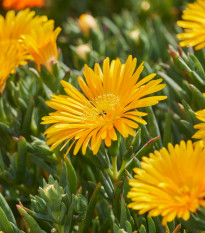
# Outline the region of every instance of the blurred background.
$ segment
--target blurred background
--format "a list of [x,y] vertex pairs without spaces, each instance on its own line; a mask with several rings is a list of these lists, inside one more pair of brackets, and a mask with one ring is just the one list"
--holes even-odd
[[[126,0],[104,0],[100,1],[86,0],[75,1],[73,0],[45,0],[45,5],[42,9],[34,8],[37,14],[43,15],[47,15],[49,19],[55,19],[55,26],[59,26],[63,29],[58,39],[58,44],[63,52],[63,60],[69,67],[78,69],[83,66],[79,64],[84,62],[80,62],[81,58],[77,58],[73,53],[78,45],[85,44],[90,48],[91,52],[87,59],[92,66],[92,60],[101,59],[105,56],[110,56],[110,58],[121,57],[127,57],[127,54],[131,54],[142,59],[149,59],[153,61],[163,60],[168,58],[167,47],[169,43],[176,48],[177,44],[176,33],[181,30],[176,26],[176,22],[180,17],[183,10],[191,0]],[[91,14],[97,20],[99,31],[92,33],[88,36],[84,36],[78,26],[78,19],[80,15],[85,13]],[[5,15],[6,12],[1,5],[1,14]]]

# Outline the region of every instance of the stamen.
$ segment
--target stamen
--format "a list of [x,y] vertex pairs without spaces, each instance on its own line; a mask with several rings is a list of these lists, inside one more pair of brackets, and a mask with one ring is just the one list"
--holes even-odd
[[90,105],[85,106],[84,110],[83,111],[83,118],[86,120],[90,120],[97,119],[98,117],[102,118],[107,115],[107,113],[111,110],[113,110],[114,112],[115,107],[118,103],[120,99],[119,98],[119,97],[113,94],[105,94],[101,96],[98,96],[90,101],[93,107],[90,107]]

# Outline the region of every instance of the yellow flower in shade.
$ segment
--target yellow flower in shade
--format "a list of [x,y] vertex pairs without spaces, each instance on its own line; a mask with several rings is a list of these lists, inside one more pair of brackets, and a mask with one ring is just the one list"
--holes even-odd
[[10,74],[14,72],[16,67],[18,67],[21,63],[21,65],[25,64],[24,60],[27,55],[26,56],[25,51],[24,51],[19,48],[15,46],[17,45],[7,42],[2,42],[0,41],[0,83],[0,93],[2,93],[5,87],[6,81],[9,75]]
[[43,118],[43,124],[54,124],[45,131],[48,139],[47,145],[52,145],[50,149],[52,150],[64,141],[66,141],[61,149],[72,139],[74,139],[66,153],[67,154],[72,146],[75,144],[74,154],[77,154],[81,146],[84,155],[89,143],[94,155],[97,153],[103,139],[106,146],[110,148],[112,140],[117,140],[116,129],[124,137],[131,135],[135,135],[134,129],[139,127],[138,123],[146,124],[146,121],[139,117],[147,114],[136,109],[143,107],[154,105],[168,97],[164,96],[156,96],[144,97],[161,90],[165,87],[165,84],[160,84],[163,79],[152,80],[156,74],[152,74],[138,81],[143,68],[142,63],[135,72],[137,60],[130,55],[125,64],[121,64],[119,59],[113,60],[110,65],[109,58],[105,58],[102,71],[98,63],[95,64],[94,71],[86,65],[84,71],[85,81],[80,75],[78,82],[83,94],[75,88],[69,82],[61,81],[67,95],[62,95],[58,96],[54,95],[52,99],[45,103],[56,111]]
[[201,110],[197,112],[196,113],[196,117],[200,120],[204,122],[202,123],[200,123],[194,126],[195,129],[198,129],[198,131],[192,136],[193,138],[201,140],[205,146],[205,109],[204,109],[202,110]]
[[42,26],[35,30],[32,30],[30,34],[23,35],[21,38],[22,38],[22,43],[24,47],[34,59],[37,65],[37,69],[39,70],[41,69],[41,65],[44,65],[51,73],[52,69],[52,63],[58,61],[58,54],[56,41],[57,37],[61,30],[60,27],[59,27],[54,30],[54,21],[52,20],[48,20],[50,21],[45,22]]
[[188,4],[188,7],[183,11],[183,15],[182,16],[183,21],[179,21],[178,20],[177,25],[183,28],[184,28],[184,33],[178,34],[177,37],[183,42],[180,42],[180,46],[184,47],[195,46],[195,50],[202,49],[205,45],[205,1],[203,0],[197,0],[196,2]]
[[44,6],[44,0],[2,0],[3,2],[3,8],[6,9],[12,9],[19,10],[29,7],[29,8],[38,7],[40,8]]
[[78,25],[80,29],[86,37],[87,36],[88,36],[90,32],[91,29],[95,29],[97,28],[97,24],[95,18],[92,16],[88,14],[83,14],[79,17],[78,24]]
[[168,144],[168,150],[165,148],[150,154],[149,157],[143,157],[141,164],[142,169],[138,168],[133,169],[136,174],[133,179],[129,182],[131,188],[128,194],[128,198],[131,198],[132,202],[127,206],[133,209],[139,210],[139,215],[149,211],[148,216],[154,216],[162,215],[162,224],[164,225],[168,222],[173,221],[176,217],[183,218],[186,222],[190,217],[190,212],[194,213],[200,205],[201,206],[205,207],[205,148],[199,144],[193,145],[191,141],[185,142],[181,141],[179,145]]

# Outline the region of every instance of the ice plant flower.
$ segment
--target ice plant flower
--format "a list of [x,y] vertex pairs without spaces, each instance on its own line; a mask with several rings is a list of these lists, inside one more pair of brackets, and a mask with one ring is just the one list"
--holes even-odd
[[0,16],[0,41],[9,41],[27,52],[31,56],[24,58],[26,59],[35,60],[38,68],[40,71],[40,65],[42,64],[46,66],[51,71],[51,65],[52,61],[57,61],[58,56],[57,51],[56,39],[61,29],[59,27],[54,30],[54,20],[48,20],[47,16],[35,16],[35,12],[28,9],[24,9],[26,10],[19,11],[16,16],[13,10],[7,12],[6,17]]
[[[28,9],[25,10],[20,11],[16,14],[15,15],[15,11],[12,10],[8,11],[5,18],[1,15],[0,16],[0,43],[6,43],[13,44],[17,47],[18,47],[19,52],[20,51],[24,50],[20,42],[20,37],[21,39],[22,35],[26,35],[31,33],[31,31],[34,31],[41,27],[45,22],[49,22],[46,16],[35,16],[35,12]],[[24,60],[23,63],[24,65],[26,59],[34,59],[30,56],[28,56],[28,52],[27,50],[27,55]]]
[[141,168],[134,168],[135,175],[134,178],[129,181],[131,188],[128,194],[128,198],[131,198],[132,202],[127,206],[133,209],[139,210],[139,215],[149,211],[148,216],[154,216],[162,215],[162,224],[164,225],[168,222],[173,221],[176,217],[183,218],[186,222],[190,217],[190,212],[194,213],[200,205],[201,206],[205,207],[205,148],[200,144],[193,145],[191,141],[186,142],[182,141],[178,144],[174,146],[170,143],[168,145],[168,150],[165,148],[150,154],[149,157],[142,157]]
[[24,63],[24,59],[26,56],[25,51],[21,50],[13,44],[8,42],[0,42],[0,93],[2,93],[5,87],[6,83],[6,81],[9,75],[14,72],[16,67],[17,67],[21,64],[22,66]]
[[181,40],[180,45],[180,46],[184,47],[195,46],[196,51],[197,50],[202,49],[205,45],[205,1],[203,0],[197,0],[196,2],[188,4],[188,6],[183,12],[182,18],[183,20],[177,22],[177,25],[183,28],[184,28],[184,32],[176,36]]
[[28,9],[24,10],[20,11],[16,14],[15,15],[15,11],[11,10],[6,13],[5,19],[1,14],[0,17],[0,41],[6,40],[10,40],[14,42],[15,43],[17,43],[22,35],[30,34],[33,29],[34,31],[40,27],[43,23],[48,21],[47,17],[45,16],[35,16],[35,12]]
[[97,28],[97,24],[95,18],[91,15],[87,14],[83,14],[79,17],[78,24],[78,25],[80,29],[86,37],[87,36],[88,36],[90,32],[91,29],[95,29]]
[[[2,92],[5,86],[6,80],[10,73],[14,71],[15,68],[19,65],[24,65],[28,62],[26,61],[35,59],[29,53],[29,49],[23,47],[20,41],[23,36],[25,37],[35,33],[39,32],[38,37],[42,39],[42,35],[40,34],[39,29],[47,27],[43,25],[53,25],[53,21],[48,19],[46,16],[35,16],[35,12],[27,9],[20,11],[16,14],[13,10],[8,11],[5,18],[0,14],[0,54],[1,52],[0,71],[1,75],[0,76],[0,91]],[[52,38],[50,31],[48,31],[48,35],[43,38],[46,42],[49,35],[52,42],[54,35]],[[41,45],[44,43],[40,41],[39,44]],[[42,57],[44,54],[42,52]],[[57,32],[53,33],[56,34]]]
[[44,6],[44,0],[2,0],[3,2],[3,8],[6,9],[10,9],[21,10],[28,7],[29,8],[37,7],[40,8]]
[[196,117],[204,123],[200,123],[194,126],[195,129],[198,129],[198,131],[192,136],[193,138],[201,140],[205,146],[205,109],[201,110],[196,112]]
[[54,30],[54,21],[52,20],[48,20],[50,21],[45,22],[42,26],[35,30],[32,30],[30,34],[23,35],[21,41],[24,47],[34,59],[37,65],[37,68],[40,72],[41,66],[42,65],[44,65],[51,73],[52,71],[52,63],[58,61],[58,54],[56,41],[57,37],[61,30],[60,26]]
[[139,117],[147,114],[136,109],[157,104],[161,100],[166,99],[166,96],[156,96],[144,97],[163,89],[166,84],[160,84],[163,79],[152,80],[156,74],[152,74],[138,81],[143,68],[143,62],[135,72],[137,62],[136,58],[132,59],[132,56],[129,56],[125,64],[121,64],[119,59],[113,60],[110,65],[109,58],[105,58],[102,71],[98,63],[95,64],[94,71],[86,65],[83,72],[86,82],[80,75],[78,82],[83,94],[69,83],[62,81],[61,82],[67,95],[53,95],[52,99],[45,103],[56,111],[49,114],[49,116],[43,117],[43,124],[54,124],[45,131],[48,139],[47,145],[52,145],[50,149],[52,150],[64,141],[66,141],[61,149],[72,139],[74,139],[66,153],[67,154],[70,148],[75,144],[74,154],[77,154],[81,146],[84,155],[89,143],[94,155],[97,153],[103,139],[106,146],[110,148],[112,140],[117,140],[116,129],[124,137],[131,135],[135,135],[134,129],[138,128],[138,123],[146,124],[146,121]]

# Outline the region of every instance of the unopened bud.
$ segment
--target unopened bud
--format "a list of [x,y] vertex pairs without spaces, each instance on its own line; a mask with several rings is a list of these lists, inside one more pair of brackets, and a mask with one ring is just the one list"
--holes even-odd
[[55,201],[58,199],[58,192],[55,186],[53,185],[48,185],[43,189],[45,194],[50,200]]
[[82,44],[82,45],[77,46],[76,50],[76,54],[83,58],[85,61],[87,58],[87,53],[91,52],[91,48],[86,44]]
[[139,39],[140,32],[137,30],[132,30],[132,32],[131,30],[129,34],[131,39],[136,43],[138,43]]
[[148,11],[150,8],[150,3],[147,1],[142,1],[141,5],[141,9],[144,11]]
[[86,37],[87,36],[88,36],[90,32],[91,29],[95,29],[97,28],[97,24],[96,21],[94,17],[88,14],[82,14],[79,18],[78,25],[80,29]]

